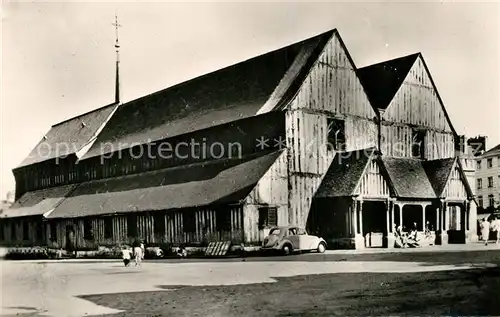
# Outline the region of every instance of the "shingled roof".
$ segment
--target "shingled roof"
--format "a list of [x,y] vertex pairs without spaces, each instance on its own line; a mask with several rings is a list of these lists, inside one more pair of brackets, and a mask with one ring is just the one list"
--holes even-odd
[[375,148],[369,148],[350,152],[337,153],[322,181],[320,186],[315,194],[315,198],[338,197],[351,196],[354,192],[359,181],[365,170],[368,163],[375,153]]
[[297,83],[303,81],[324,47],[336,31],[332,30],[311,38],[202,76],[121,105],[101,133],[93,147],[86,154],[83,159],[103,154],[100,143],[114,144],[106,147],[109,152],[129,147],[135,143],[144,144],[234,121],[256,115],[264,105],[269,106],[270,111],[277,109],[280,101],[295,93],[293,89],[298,89]]
[[485,152],[481,155],[481,157],[494,156],[492,155],[500,154],[500,144],[499,144]]
[[446,158],[437,160],[425,161],[422,163],[425,170],[434,190],[437,197],[440,197],[445,188],[452,169],[455,164],[456,158]]
[[422,161],[417,159],[403,158],[382,158],[383,164],[391,180],[394,189],[398,197],[407,198],[437,198],[433,187],[422,164]]
[[262,153],[241,159],[231,159],[201,163],[185,166],[154,171],[137,174],[82,183],[73,191],[66,198],[47,218],[71,218],[95,215],[146,211],[165,210],[194,207],[218,203],[238,202],[246,197],[282,152],[277,151],[266,154]]
[[25,193],[8,209],[4,213],[0,214],[0,218],[8,218],[32,216],[40,216],[54,209],[64,198],[68,194],[77,186],[75,185],[63,185],[65,186],[54,187]]
[[415,62],[420,54],[417,53],[364,67],[357,70],[358,76],[373,107],[379,109],[386,109],[401,86]]
[[41,162],[59,157],[64,157],[78,152],[92,140],[109,118],[116,107],[116,104],[111,104],[53,125],[46,135],[43,137],[31,152],[22,162],[17,168],[22,167]]

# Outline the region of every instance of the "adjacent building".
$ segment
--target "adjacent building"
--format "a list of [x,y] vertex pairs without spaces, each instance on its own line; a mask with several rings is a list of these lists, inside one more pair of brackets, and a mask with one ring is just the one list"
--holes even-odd
[[57,248],[95,249],[103,245],[117,245],[143,239],[149,244],[187,245],[202,246],[211,241],[231,241],[236,244],[259,245],[273,225],[298,225],[326,238],[331,247],[393,247],[394,226],[416,227],[422,233],[429,222],[437,243],[464,243],[474,239],[476,218],[472,191],[463,166],[464,151],[422,55],[418,53],[358,69],[336,29],[322,34],[123,104],[119,100],[118,88],[114,103],[53,126],[23,163],[14,170],[16,181],[16,201],[9,212],[0,216],[1,238],[5,245],[44,245]]
[[475,183],[478,204],[482,211],[495,209],[499,207],[500,203],[500,144],[499,144],[475,158],[476,166],[476,185]]

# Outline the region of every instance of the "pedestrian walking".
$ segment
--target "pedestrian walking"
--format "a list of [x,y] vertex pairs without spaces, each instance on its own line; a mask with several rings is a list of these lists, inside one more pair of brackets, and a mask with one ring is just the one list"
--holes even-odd
[[140,246],[142,254],[142,256],[141,260],[144,260],[145,254],[145,245],[143,240],[141,240]]
[[481,224],[481,232],[482,238],[486,246],[487,245],[488,245],[489,236],[490,232],[490,222],[486,219],[488,218],[484,218]]
[[143,254],[142,250],[140,243],[136,242],[135,245],[134,250],[135,262],[135,266],[140,266],[143,258]]
[[121,251],[122,252],[122,256],[123,262],[125,267],[129,266],[129,264],[131,260],[131,254],[132,252],[128,246],[124,246]]

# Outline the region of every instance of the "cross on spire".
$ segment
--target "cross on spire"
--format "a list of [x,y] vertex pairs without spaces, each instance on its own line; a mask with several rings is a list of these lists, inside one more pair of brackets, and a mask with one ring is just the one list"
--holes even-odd
[[122,25],[118,23],[118,19],[116,13],[115,15],[115,22],[111,24],[114,26],[115,26],[115,35],[116,37],[115,48],[118,50],[120,46],[119,43],[118,28],[121,27],[122,27]]

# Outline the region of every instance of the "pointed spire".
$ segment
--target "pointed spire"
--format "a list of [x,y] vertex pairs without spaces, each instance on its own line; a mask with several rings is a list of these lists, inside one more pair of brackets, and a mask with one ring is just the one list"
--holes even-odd
[[120,62],[119,55],[119,51],[120,47],[118,33],[118,28],[122,26],[118,23],[118,19],[116,13],[115,16],[115,22],[111,24],[116,27],[115,28],[115,32],[116,38],[115,44],[116,54],[116,71],[115,92],[115,103],[119,104],[121,101],[120,80],[119,64]]

